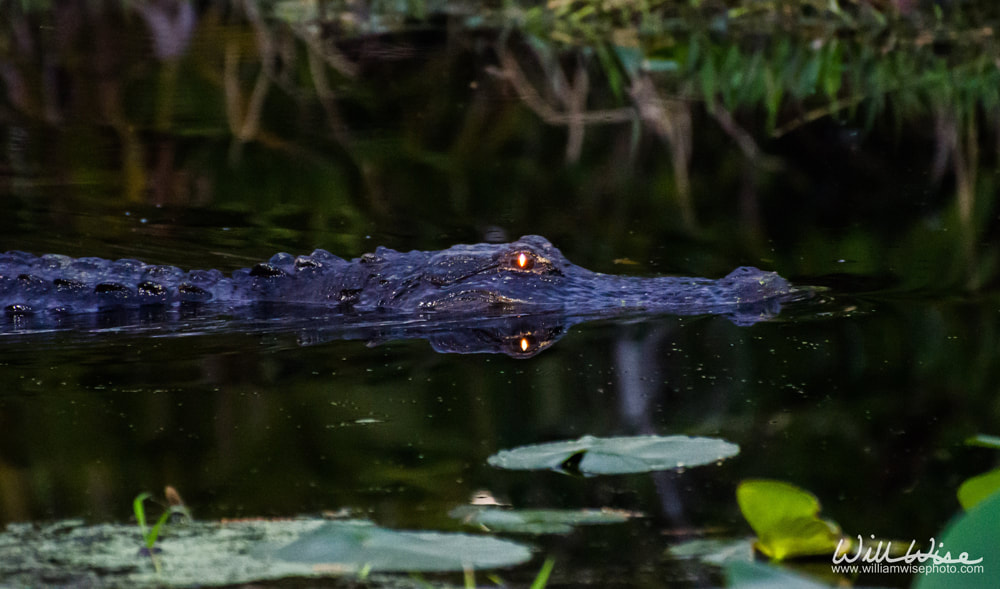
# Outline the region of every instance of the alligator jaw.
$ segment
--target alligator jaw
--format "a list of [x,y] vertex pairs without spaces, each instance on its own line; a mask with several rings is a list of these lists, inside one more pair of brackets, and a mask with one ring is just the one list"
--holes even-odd
[[534,309],[539,306],[527,300],[503,295],[497,292],[483,289],[473,289],[449,293],[442,297],[419,302],[417,307],[421,310],[434,311],[453,311],[458,312],[471,311],[503,311],[508,310],[515,311],[530,308]]

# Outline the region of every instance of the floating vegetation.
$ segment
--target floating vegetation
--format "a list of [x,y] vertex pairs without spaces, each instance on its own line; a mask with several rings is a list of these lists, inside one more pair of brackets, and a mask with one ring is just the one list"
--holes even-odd
[[625,474],[678,469],[713,463],[739,454],[739,446],[730,442],[715,438],[679,436],[633,436],[604,438],[585,436],[577,440],[531,445],[501,451],[489,457],[488,462],[494,467],[516,470],[556,470],[573,474],[592,475]]
[[665,551],[668,556],[678,559],[693,559],[716,566],[721,566],[736,562],[752,562],[754,558],[753,541],[748,539],[736,538],[697,538],[670,547]]
[[614,509],[582,509],[578,510],[558,509],[509,509],[491,506],[466,505],[457,507],[449,512],[450,516],[460,520],[467,525],[480,527],[493,532],[532,534],[568,534],[578,526],[622,523],[642,514]]
[[1000,437],[986,434],[979,434],[969,438],[965,442],[966,445],[996,449],[1000,449]]
[[[1000,469],[994,469],[968,479],[961,484],[957,492],[958,499],[963,508],[967,511],[1000,490]],[[1000,438],[990,435],[980,434],[966,440],[967,445],[984,447],[994,449],[1000,449]]]
[[777,589],[827,589],[831,586],[811,579],[767,563],[757,562],[733,562],[726,567],[726,586],[735,589],[756,589],[760,588]]
[[[137,546],[134,526],[119,524],[86,525],[79,519],[43,525],[12,523],[0,537],[0,577],[13,586],[37,586],[42,578],[47,584],[81,586],[174,587],[227,585],[293,577],[321,577],[385,572],[446,571],[503,567],[528,561],[532,552],[521,544],[489,537],[450,533],[393,531],[365,521],[332,521],[316,519],[293,519],[276,521],[262,520],[231,522],[196,522],[166,528],[158,540],[160,570],[155,569]],[[390,586],[417,586],[404,579],[392,578]]]
[[464,534],[418,531],[399,531],[382,528],[366,521],[351,520],[325,523],[292,543],[273,551],[265,550],[261,554],[286,562],[306,563],[316,572],[357,573],[361,571],[384,572],[409,572],[458,571],[509,566],[525,562],[531,558],[531,552],[526,546],[509,541],[489,537]]
[[[938,555],[943,557],[943,573],[918,575],[912,589],[948,589],[953,588],[976,589],[996,586],[996,574],[991,569],[1000,551],[1000,528],[997,524],[1000,519],[1000,493],[994,493],[972,507],[946,527],[940,537]],[[961,570],[962,574],[949,574],[950,567]],[[937,564],[938,558],[928,560],[927,565]]]
[[821,555],[831,556],[842,546],[850,547],[851,543],[845,540],[840,528],[835,522],[819,518],[820,503],[814,495],[793,485],[779,481],[761,480],[751,480],[742,482],[737,489],[737,500],[741,511],[758,537],[753,547],[776,562],[790,557]]
[[984,500],[1000,491],[1000,469],[995,469],[968,479],[961,484],[957,492],[958,499],[963,508],[967,511],[971,509]]

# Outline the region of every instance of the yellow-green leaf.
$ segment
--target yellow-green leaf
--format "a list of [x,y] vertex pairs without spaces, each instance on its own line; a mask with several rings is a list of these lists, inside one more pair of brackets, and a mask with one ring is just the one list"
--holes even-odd
[[744,517],[757,535],[755,549],[774,560],[800,556],[832,555],[841,542],[843,535],[837,523],[819,518],[820,503],[814,495],[793,485],[779,481],[763,480],[749,480],[741,483],[737,490],[737,500]]
[[1000,490],[1000,469],[994,469],[994,470],[975,476],[966,480],[959,488],[957,493],[958,499],[963,508],[967,511],[982,501]]

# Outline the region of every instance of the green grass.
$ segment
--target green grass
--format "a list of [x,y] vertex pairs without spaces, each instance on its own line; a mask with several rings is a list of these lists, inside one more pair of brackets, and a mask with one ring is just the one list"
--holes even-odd
[[[160,516],[152,526],[148,525],[148,521],[145,509],[145,501],[152,498],[152,493],[142,492],[133,501],[133,510],[143,541],[143,547],[142,552],[149,555],[158,574],[161,570],[161,565],[157,553],[156,542],[165,525],[173,516],[178,515],[186,519],[190,519],[190,513],[183,503],[172,503]],[[168,489],[168,499],[171,494]]]

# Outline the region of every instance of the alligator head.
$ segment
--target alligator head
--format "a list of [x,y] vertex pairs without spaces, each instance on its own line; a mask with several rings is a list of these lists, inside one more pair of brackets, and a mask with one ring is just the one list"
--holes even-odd
[[436,252],[415,252],[401,253],[381,247],[369,258],[360,260],[367,268],[364,284],[355,290],[360,294],[354,304],[360,309],[373,307],[401,311],[429,311],[500,314],[549,312],[556,311],[578,316],[646,312],[685,314],[728,314],[739,323],[751,322],[778,312],[781,302],[803,296],[804,291],[794,288],[777,274],[743,266],[722,279],[618,276],[593,272],[572,263],[551,243],[539,236],[525,236],[511,243],[460,245]]

